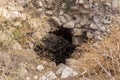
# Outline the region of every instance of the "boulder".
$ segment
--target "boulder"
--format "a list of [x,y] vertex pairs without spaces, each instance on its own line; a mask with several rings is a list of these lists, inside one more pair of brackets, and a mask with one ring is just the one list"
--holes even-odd
[[73,69],[65,65],[61,65],[57,71],[56,74],[61,74],[61,78],[66,78],[74,76],[76,76],[78,73],[73,70]]

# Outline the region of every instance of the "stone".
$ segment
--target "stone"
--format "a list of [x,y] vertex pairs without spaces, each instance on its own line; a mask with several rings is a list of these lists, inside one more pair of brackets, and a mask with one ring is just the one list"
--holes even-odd
[[87,32],[87,36],[90,40],[91,39],[93,38],[93,34],[89,32]]
[[100,35],[101,34],[100,31],[94,31],[94,33],[92,34],[96,35]]
[[67,21],[64,16],[59,16],[59,20],[60,19],[62,23],[66,23]]
[[56,80],[57,78],[57,77],[54,72],[50,71],[46,72],[41,78],[38,79],[41,80]]
[[54,16],[51,18],[55,23],[56,24],[59,26],[63,25],[62,24],[62,23],[59,18],[58,18]]
[[61,10],[59,14],[60,16],[64,15],[64,12],[62,11]]
[[74,45],[80,45],[81,39],[82,38],[78,37],[73,36],[72,39]]
[[57,75],[62,74],[62,72],[66,66],[67,65],[65,65],[62,63],[57,66],[59,68],[56,72],[56,74],[59,74]]
[[37,66],[37,70],[40,71],[44,69],[44,66],[40,64],[40,65]]
[[68,22],[72,20],[71,16],[67,15],[69,14],[64,14],[64,16],[67,20]]
[[90,26],[91,29],[98,29],[97,25],[96,25],[93,23],[91,23]]
[[89,4],[85,4],[84,7],[86,9],[90,8]]
[[120,2],[120,0],[112,0],[112,7],[116,9],[119,8]]
[[89,9],[86,9],[82,7],[79,7],[79,13],[84,14],[89,14]]
[[28,2],[29,1],[31,0],[16,0],[20,5],[25,6]]
[[31,80],[30,77],[26,77],[26,80]]
[[17,11],[13,11],[15,12],[11,12],[11,17],[14,18],[20,18],[21,17],[21,13]]
[[82,34],[82,30],[80,29],[73,29],[73,36],[81,36]]
[[71,21],[69,22],[68,22],[62,26],[65,28],[74,28],[75,24],[75,21]]
[[34,76],[32,77],[36,80],[38,80],[38,76]]
[[106,24],[110,24],[111,22],[111,16],[109,15],[108,15],[104,16],[104,18],[102,20],[103,23]]
[[19,42],[17,42],[13,44],[12,47],[13,50],[22,50],[22,48]]
[[80,24],[76,24],[75,27],[76,28],[81,28],[81,25]]
[[46,11],[46,15],[47,15],[51,16],[53,13],[53,11]]
[[79,7],[77,6],[72,6],[71,9],[73,11],[78,11],[79,9]]
[[102,40],[102,37],[100,35],[96,35],[94,36],[95,40],[100,41]]
[[73,70],[73,69],[67,66],[63,65],[57,70],[56,74],[61,74],[61,78],[66,78],[74,76],[76,76],[78,73]]
[[21,78],[22,77],[28,75],[29,72],[28,71],[26,68],[26,64],[22,63],[20,63],[20,68],[18,68],[17,72]]
[[93,17],[93,21],[97,24],[100,23],[101,15],[94,15]]
[[91,5],[91,6],[94,10],[98,10],[98,3],[97,2],[93,2]]
[[100,29],[98,30],[105,32],[106,28],[104,26],[102,26],[98,28]]
[[82,25],[80,26],[83,26],[87,24],[89,22],[87,17],[84,16],[81,20],[80,24]]
[[38,8],[43,7],[43,3],[40,1],[35,1],[33,4],[34,6]]
[[84,4],[84,0],[76,0],[76,4]]
[[6,18],[7,19],[9,19],[11,16],[10,12],[5,8],[1,7],[0,10],[0,16],[2,16]]

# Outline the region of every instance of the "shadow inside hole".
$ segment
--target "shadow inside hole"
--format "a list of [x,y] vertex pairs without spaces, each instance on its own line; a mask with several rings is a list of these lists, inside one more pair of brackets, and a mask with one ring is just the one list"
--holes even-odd
[[36,51],[37,53],[40,57],[44,57],[53,61],[58,65],[58,64],[63,63],[65,64],[65,60],[71,57],[71,56],[75,49],[75,47],[76,46],[72,45],[72,35],[70,29],[68,29],[62,28],[58,30],[53,32],[50,32],[49,35],[45,35],[47,36],[41,39],[41,44],[36,45],[34,49],[35,53]]

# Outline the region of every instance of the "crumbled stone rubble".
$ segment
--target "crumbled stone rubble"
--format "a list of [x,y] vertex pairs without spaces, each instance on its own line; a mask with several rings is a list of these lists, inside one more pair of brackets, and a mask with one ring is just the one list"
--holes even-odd
[[[47,11],[46,12],[47,15],[51,16],[51,21],[54,25],[55,26],[60,27],[67,28],[71,29],[71,32],[73,36],[72,35],[73,39],[73,41],[72,39],[74,45],[78,45],[80,44],[80,40],[82,35],[86,36],[89,39],[93,39],[91,40],[99,41],[103,40],[103,37],[109,35],[107,34],[111,33],[110,26],[109,26],[112,21],[112,17],[114,13],[115,14],[113,6],[117,5],[115,4],[114,5],[111,3],[116,3],[114,1],[110,2],[112,1],[100,1],[84,0],[73,0],[69,1],[67,0],[68,2],[64,1],[66,2],[62,3],[57,15],[55,14],[54,13],[55,10],[53,8],[52,12],[51,10]],[[66,6],[70,8],[67,11],[66,13],[65,9],[66,11]],[[72,5],[67,5],[69,3]]]

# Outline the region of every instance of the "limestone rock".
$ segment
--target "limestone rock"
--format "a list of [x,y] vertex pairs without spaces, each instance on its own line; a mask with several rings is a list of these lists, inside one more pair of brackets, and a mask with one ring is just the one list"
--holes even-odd
[[94,36],[95,40],[100,41],[102,40],[102,37],[100,35],[96,35]]
[[54,16],[51,18],[55,23],[56,24],[59,26],[63,25],[62,24],[62,23],[59,18],[58,18]]
[[82,34],[82,30],[80,29],[73,29],[73,35],[76,36],[81,36]]
[[87,32],[87,36],[90,40],[91,39],[93,38],[93,34],[89,32]]
[[56,77],[55,73],[51,72],[53,71],[49,71],[47,72],[40,78],[38,79],[41,80],[53,80],[57,79],[57,75]]
[[96,25],[93,23],[91,23],[90,26],[91,29],[98,29],[97,25]]
[[38,65],[37,68],[38,71],[40,71],[44,69],[44,66],[42,65]]
[[62,26],[65,28],[74,28],[75,24],[75,21],[71,21],[69,22],[68,22]]
[[89,22],[87,17],[85,16],[83,16],[81,22],[80,21],[81,26],[86,26],[84,25],[88,24],[88,22]]
[[71,16],[67,15],[69,14],[64,14],[64,16],[67,20],[68,22],[72,20]]
[[55,73],[57,74],[61,74],[61,78],[66,78],[74,76],[75,76],[79,73],[76,72],[71,68],[67,66],[63,65],[58,69],[59,70]]
[[6,18],[7,19],[9,19],[11,15],[8,10],[2,7],[0,9],[0,16],[2,16]]
[[60,19],[62,23],[66,23],[67,21],[64,16],[59,16]]
[[102,21],[104,24],[110,24],[111,22],[111,16],[110,15],[106,15],[106,17],[105,15]]
[[120,0],[112,0],[112,7],[116,9],[119,8],[120,8],[119,4],[120,6]]
[[84,4],[84,0],[76,0],[76,4]]
[[46,15],[50,15],[50,17],[53,13],[53,11],[46,11]]
[[21,45],[17,42],[12,45],[13,50],[21,50],[22,49]]

